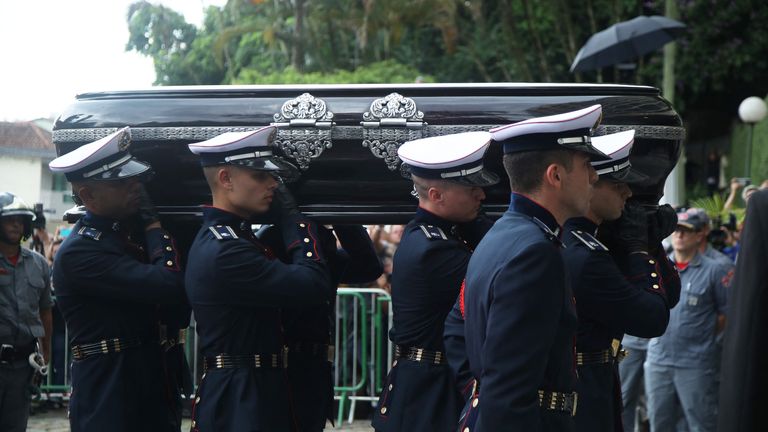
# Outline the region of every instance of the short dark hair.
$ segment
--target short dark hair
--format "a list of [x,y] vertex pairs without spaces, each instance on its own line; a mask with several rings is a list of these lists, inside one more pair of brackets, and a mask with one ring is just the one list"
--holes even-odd
[[414,188],[419,198],[427,199],[429,189],[433,187],[449,187],[451,184],[451,182],[445,180],[439,179],[429,179],[411,175],[414,184]]
[[549,150],[547,151],[531,151],[506,154],[503,157],[503,164],[509,178],[511,190],[522,193],[529,193],[535,191],[541,187],[544,173],[549,165],[557,163],[564,166],[569,173],[573,167],[573,157],[576,152],[572,150]]

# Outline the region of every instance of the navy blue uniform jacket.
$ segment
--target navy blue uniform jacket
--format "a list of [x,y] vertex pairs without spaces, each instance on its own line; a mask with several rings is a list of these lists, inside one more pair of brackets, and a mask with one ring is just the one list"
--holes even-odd
[[[469,361],[467,357],[466,350],[464,322],[464,299],[463,301],[464,290],[463,285],[459,297],[454,304],[445,321],[444,326],[444,343],[446,356],[455,378],[458,390],[462,395],[465,401],[470,397],[474,382],[469,365]],[[474,250],[487,232],[491,228],[493,224],[490,219],[485,218],[483,223],[475,225],[474,235],[469,237],[469,247]]]
[[[443,335],[446,316],[457,299],[471,254],[474,233],[486,231],[490,221],[483,217],[472,223],[456,225],[419,207],[413,220],[405,227],[402,239],[393,259],[392,290],[393,326],[389,338],[397,345],[420,348],[444,353]],[[372,424],[377,431],[447,431],[456,428],[462,401],[449,365],[398,359],[388,375]]]
[[[328,361],[328,353],[325,351],[314,353],[291,351],[288,369],[288,376],[300,431],[324,431],[327,419],[333,420],[334,393],[333,388],[332,363]],[[325,256],[331,273],[331,283],[334,290],[340,283],[349,284],[359,284],[369,282],[378,278],[383,270],[370,237],[364,227],[359,225],[334,225],[333,231],[321,226],[318,233],[326,250]],[[302,308],[296,308],[284,311],[284,322],[286,337],[289,346],[300,345],[304,348],[321,344],[330,345],[334,322],[335,302],[330,300],[321,305]],[[284,260],[288,259],[282,246],[282,238],[277,227],[271,225],[268,229],[259,231],[256,235],[275,251]],[[335,232],[341,247],[337,250]]]
[[503,431],[573,431],[573,421],[569,413],[544,410],[539,407],[538,390],[572,393],[575,387],[575,379],[573,346],[577,321],[558,236],[560,227],[551,213],[523,195],[513,193],[509,209],[494,225],[480,243],[471,258],[467,272],[465,291],[465,331],[468,357],[472,373],[479,381],[479,416],[474,431],[492,432]]
[[71,345],[89,344],[112,338],[139,339],[141,346],[116,353],[94,355],[72,363],[72,396],[70,402],[70,423],[72,431],[173,431],[167,420],[174,401],[168,399],[168,389],[164,387],[162,350],[158,342],[158,304],[182,304],[186,302],[176,248],[171,236],[159,228],[146,232],[142,243],[146,245],[146,250],[140,250],[138,244],[128,240],[127,232],[118,221],[99,217],[88,212],[73,228],[72,233],[62,244],[54,264],[53,281],[56,288],[57,303],[66,322]]
[[[578,314],[577,351],[583,353],[593,353],[610,349],[613,338],[620,340],[624,334],[647,338],[660,336],[666,329],[669,318],[669,309],[675,305],[679,296],[680,282],[676,271],[663,252],[658,256],[635,254],[619,257],[626,268],[623,273],[607,248],[593,237],[598,229],[596,225],[588,219],[580,217],[568,220],[564,226],[564,240],[566,247],[563,254],[571,278]],[[579,379],[577,387],[578,407],[576,419],[576,431],[593,432],[621,431],[621,395],[616,362],[600,364],[589,364],[578,367]]]
[[[205,358],[224,353],[230,355],[269,355],[283,352],[286,342],[282,326],[281,309],[323,304],[333,298],[334,294],[318,240],[316,224],[299,215],[281,223],[282,235],[293,264],[286,264],[275,258],[269,249],[257,240],[252,231],[250,222],[228,212],[207,206],[204,210],[204,222],[193,243],[187,264],[186,289],[196,319],[200,350]],[[193,431],[212,432],[259,431],[280,432],[297,430],[298,426],[292,410],[286,369],[262,367],[213,369],[206,372],[199,386],[193,413]]]

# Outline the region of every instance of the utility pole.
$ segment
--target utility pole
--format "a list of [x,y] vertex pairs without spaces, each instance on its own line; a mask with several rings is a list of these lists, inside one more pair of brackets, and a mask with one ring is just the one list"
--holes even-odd
[[[661,201],[663,203],[668,203],[674,206],[680,206],[685,204],[685,161],[686,163],[684,143],[682,143],[680,157],[676,165],[668,177],[664,187],[664,196]],[[675,92],[675,73],[676,51],[677,43],[674,41],[664,46],[664,59],[662,92],[664,97],[674,106]],[[665,16],[671,19],[679,20],[679,12],[675,0],[665,0]]]

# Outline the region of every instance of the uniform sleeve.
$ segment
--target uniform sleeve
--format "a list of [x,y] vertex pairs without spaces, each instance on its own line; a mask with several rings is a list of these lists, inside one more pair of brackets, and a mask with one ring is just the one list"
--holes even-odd
[[491,228],[493,225],[493,220],[483,214],[474,220],[460,225],[460,233],[463,239],[466,240],[470,248],[475,249],[485,235]]
[[461,285],[466,275],[467,267],[471,256],[469,252],[457,248],[455,241],[435,240],[424,240],[429,242],[426,252],[418,256],[419,264],[415,267],[421,270],[424,275],[428,275],[430,288],[428,293],[438,298],[444,298],[450,295],[453,302],[458,296]]
[[506,430],[539,430],[530,426],[540,424],[540,410],[538,402],[538,391],[544,379],[548,354],[554,343],[564,302],[565,290],[565,268],[561,254],[551,243],[537,243],[528,248],[505,265],[495,277],[492,283],[492,296],[486,324],[486,338],[481,348],[482,362],[487,366],[480,377],[483,408],[481,412],[483,425],[503,425]]
[[601,323],[610,328],[619,329],[624,333],[640,337],[657,337],[664,333],[669,320],[669,311],[664,290],[661,284],[655,261],[646,255],[634,254],[629,257],[629,274],[624,276],[608,253],[600,253],[591,253],[584,266],[578,282],[577,301],[579,313]]
[[270,247],[276,256],[285,261],[287,260],[286,253],[284,249],[284,244],[280,230],[276,225],[262,225],[255,234],[255,235],[259,241]]
[[[113,245],[107,245],[105,238],[99,241],[82,238],[65,253],[57,256],[56,267],[61,266],[62,271],[55,271],[54,276],[66,274],[68,285],[83,290],[84,294],[118,300],[134,301],[144,303],[167,304],[177,304],[186,302],[183,284],[183,276],[178,267],[178,262],[169,258],[175,251],[159,251],[159,238],[148,238],[147,246],[158,254],[151,263],[142,263]],[[153,237],[167,236],[160,229]],[[174,248],[169,242],[167,247]]]
[[383,273],[383,268],[379,260],[370,237],[364,227],[360,225],[334,225],[334,230],[342,247],[337,252],[336,268],[332,271],[337,272],[339,283],[358,284],[376,280]]
[[216,257],[216,282],[228,292],[226,297],[228,304],[242,304],[259,306],[298,307],[319,304],[332,299],[335,291],[331,284],[327,268],[324,262],[302,254],[295,254],[303,257],[288,265],[277,259],[270,260],[259,250],[244,241],[228,244]]
[[467,384],[473,379],[469,366],[469,361],[466,352],[466,346],[464,330],[464,320],[461,314],[458,300],[449,313],[445,321],[444,338],[444,342],[446,357],[449,365],[456,379],[458,390],[463,393]]
[[45,286],[40,298],[39,305],[39,309],[48,309],[52,308],[54,304],[52,296],[51,283],[51,273],[50,268],[46,259],[42,258],[40,262],[43,279],[45,282]]
[[654,257],[661,279],[661,284],[666,293],[668,307],[671,309],[675,307],[679,301],[681,289],[681,283],[679,274],[673,263],[671,261],[664,253],[663,249],[660,249],[658,254]]
[[730,294],[730,287],[734,272],[734,266],[729,264],[724,264],[718,263],[717,267],[713,272],[713,287],[712,291],[713,298],[718,314],[727,315],[728,305],[728,298]]
[[280,228],[285,249],[286,257],[292,263],[299,263],[308,261],[321,262],[325,265],[324,249],[318,232],[319,226],[316,222],[309,219],[300,213],[299,215],[289,216],[277,226]]

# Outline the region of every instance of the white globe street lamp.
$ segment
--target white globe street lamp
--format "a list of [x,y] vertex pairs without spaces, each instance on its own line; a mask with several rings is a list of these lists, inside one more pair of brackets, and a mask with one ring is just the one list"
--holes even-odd
[[751,165],[752,147],[753,133],[754,125],[764,119],[768,113],[768,108],[762,98],[754,96],[744,99],[738,109],[739,116],[743,122],[749,124],[748,132],[747,151],[745,161],[745,177],[750,177]]

